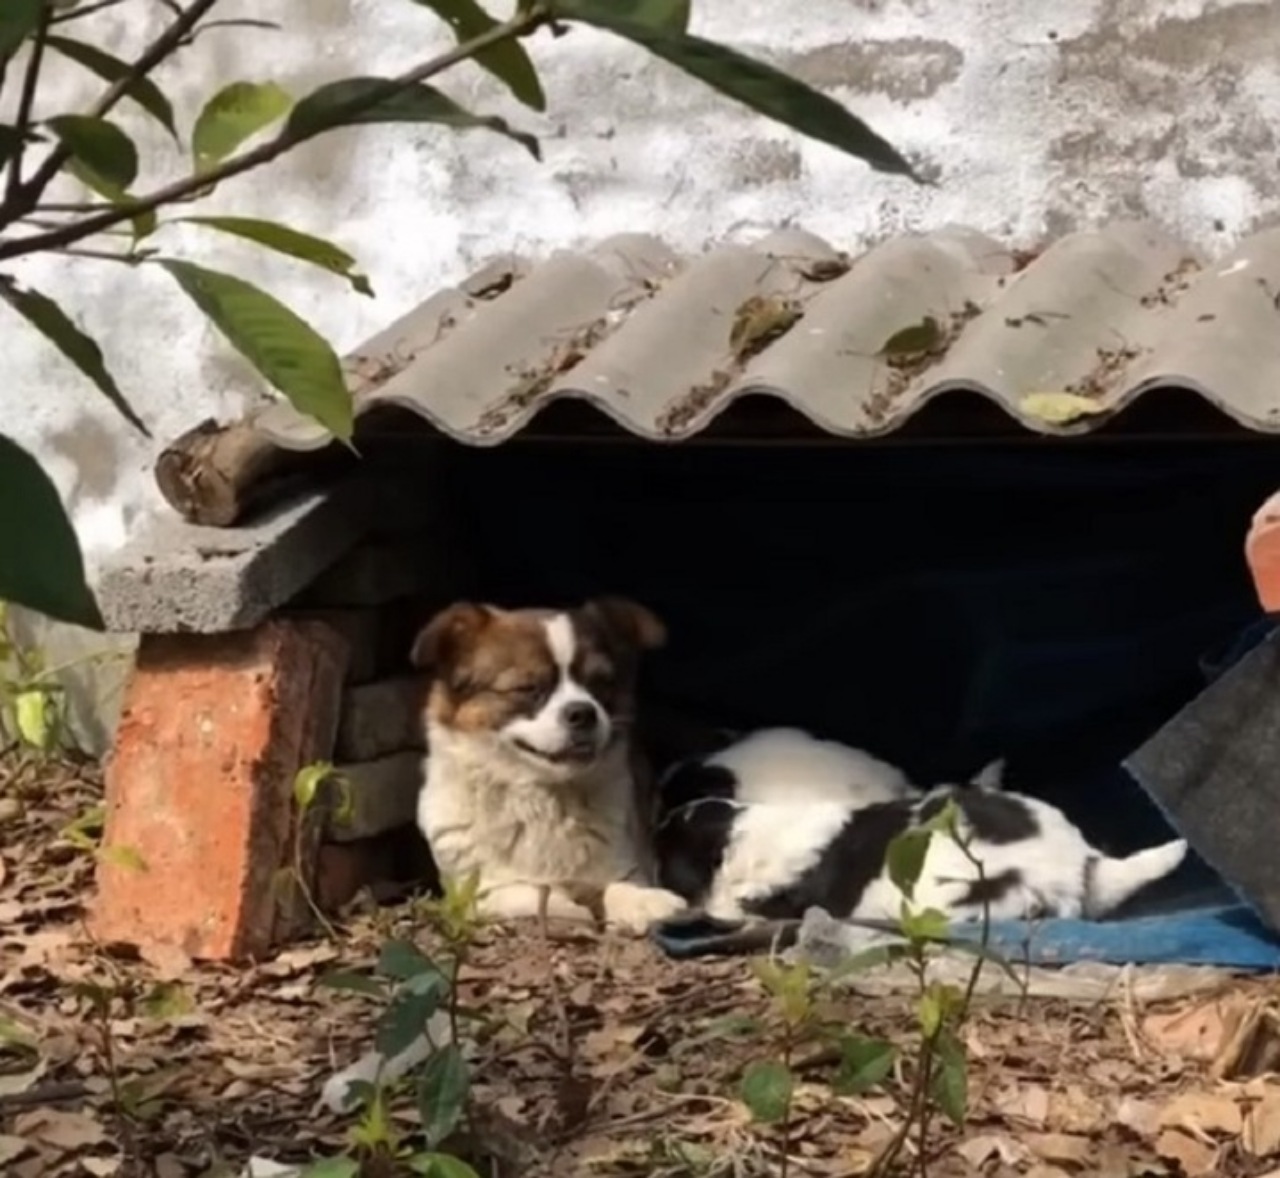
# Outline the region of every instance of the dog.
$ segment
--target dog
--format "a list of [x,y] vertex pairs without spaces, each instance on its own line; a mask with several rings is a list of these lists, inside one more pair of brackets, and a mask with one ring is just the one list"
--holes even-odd
[[627,598],[599,597],[570,610],[508,609],[470,602],[456,603],[429,621],[412,646],[411,662],[429,674],[425,778],[417,809],[418,822],[443,878],[479,875],[481,913],[501,921],[538,915],[587,922],[601,915],[606,925],[639,933],[685,909],[683,898],[656,885],[650,841],[653,819],[641,757],[631,736],[636,712],[636,679],[642,655],[665,644],[666,627],[649,609]]
[[688,758],[671,766],[659,781],[661,814],[696,799],[714,797],[748,804],[764,802],[843,802],[857,806],[921,795],[919,791],[898,768],[858,748],[820,738],[794,726],[758,729],[701,758]]
[[[1069,917],[1104,918],[1144,887],[1176,870],[1188,853],[1186,841],[1176,840],[1118,859],[1097,852],[1061,810],[1035,798],[1002,790],[1002,762],[994,762],[966,786],[950,785],[871,802],[854,787],[841,799],[835,789],[816,788],[806,797],[804,782],[796,780],[786,792],[783,779],[768,773],[755,781],[736,778],[733,797],[726,797],[723,775],[711,777],[707,795],[691,798],[684,793],[672,798],[654,835],[659,882],[711,917],[726,919],[800,920],[809,907],[820,907],[838,919],[897,921],[905,897],[891,879],[886,862],[889,846],[899,835],[929,823],[949,801],[955,803],[957,833],[969,851],[943,832],[931,838],[913,897],[915,906],[940,910],[952,921]],[[693,781],[686,768],[685,790]]]

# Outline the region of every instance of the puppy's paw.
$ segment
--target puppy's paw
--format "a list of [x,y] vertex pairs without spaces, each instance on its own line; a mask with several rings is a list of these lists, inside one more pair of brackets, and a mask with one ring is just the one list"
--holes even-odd
[[687,903],[676,894],[661,888],[624,883],[617,883],[607,886],[604,895],[604,913],[607,926],[642,935],[653,925],[677,915],[687,909]]

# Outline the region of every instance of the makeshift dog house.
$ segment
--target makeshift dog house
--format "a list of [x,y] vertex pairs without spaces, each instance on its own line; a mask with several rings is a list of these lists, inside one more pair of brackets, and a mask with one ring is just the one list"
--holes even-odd
[[[280,876],[304,877],[323,902],[339,898],[386,844],[361,842],[410,823],[420,766],[422,683],[407,674],[410,635],[432,610],[461,595],[505,603],[568,603],[600,591],[630,593],[666,618],[671,642],[648,666],[649,700],[687,725],[796,724],[867,747],[927,783],[956,778],[1003,754],[1011,783],[1062,804],[1100,847],[1119,852],[1164,837],[1163,819],[1121,764],[1208,687],[1215,663],[1262,615],[1243,549],[1250,518],[1280,476],[1280,231],[1260,233],[1219,258],[1203,258],[1150,224],[1117,224],[1022,254],[964,228],[896,238],[851,255],[796,229],[689,257],[646,235],[627,235],[534,261],[505,257],[418,307],[349,357],[359,459],[285,405],[224,427],[205,422],[165,450],[156,474],[175,515],[138,538],[105,575],[100,596],[111,627],[144,635],[109,773],[107,841],[140,854],[103,858],[96,920],[102,937],[171,940],[204,957],[260,952],[281,930]],[[1196,778],[1219,792],[1184,805],[1147,780],[1200,850],[1274,923],[1280,915],[1280,877],[1267,861],[1274,810],[1256,804],[1267,774],[1239,751],[1204,757]],[[313,761],[337,761],[348,781],[346,815],[296,811],[295,772]]]

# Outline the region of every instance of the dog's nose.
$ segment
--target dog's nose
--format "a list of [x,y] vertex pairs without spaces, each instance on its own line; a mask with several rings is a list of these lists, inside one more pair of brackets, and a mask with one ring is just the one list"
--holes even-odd
[[562,712],[564,722],[571,732],[578,735],[585,735],[594,731],[598,725],[598,715],[597,710],[591,703],[583,701],[575,701],[565,705]]

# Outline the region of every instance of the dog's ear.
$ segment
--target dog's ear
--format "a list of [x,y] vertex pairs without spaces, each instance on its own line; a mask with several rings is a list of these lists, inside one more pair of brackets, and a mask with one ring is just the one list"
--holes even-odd
[[657,649],[666,644],[667,630],[665,624],[648,608],[628,598],[612,596],[604,596],[593,599],[586,604],[585,611],[599,620],[609,629],[640,651]]
[[411,648],[410,659],[414,666],[430,672],[437,672],[455,661],[462,649],[473,641],[491,622],[494,614],[487,606],[471,602],[459,602],[436,614],[418,633]]

